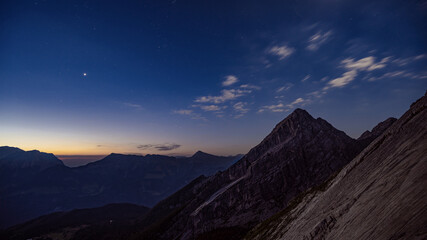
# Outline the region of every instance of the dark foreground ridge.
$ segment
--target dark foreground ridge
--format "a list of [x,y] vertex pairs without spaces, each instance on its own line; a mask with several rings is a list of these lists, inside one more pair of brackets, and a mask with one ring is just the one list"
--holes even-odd
[[[96,229],[92,228],[80,229],[70,235],[70,239],[215,239],[242,239],[242,237],[263,239],[264,235],[257,235],[268,229],[273,219],[281,219],[283,213],[297,205],[296,201],[309,192],[326,188],[327,180],[336,174],[362,151],[365,146],[370,144],[374,137],[381,136],[393,120],[387,120],[381,123],[369,132],[369,136],[356,140],[349,137],[343,132],[336,129],[326,121],[320,118],[315,119],[303,109],[297,109],[277,125],[267,137],[240,160],[224,171],[209,177],[201,176],[175,193],[156,204],[143,218],[128,222],[120,227],[118,231],[112,231],[106,226],[102,226]],[[198,151],[192,158],[195,163],[199,158],[212,156]],[[12,233],[25,231],[27,223],[13,229]],[[49,234],[46,230],[38,236]],[[112,164],[118,161],[106,159]],[[43,228],[42,224],[37,228]]]
[[278,213],[273,217],[255,227],[246,237],[246,239],[361,239],[427,239],[427,195],[425,189],[427,182],[426,172],[427,166],[427,95],[415,102],[406,113],[374,141],[360,154],[354,159],[332,180],[299,196],[288,208]]
[[78,208],[90,208],[97,207],[112,203],[130,203],[148,206],[152,206],[187,184],[197,177],[203,174],[208,176],[225,169],[238,160],[240,156],[221,157],[200,152],[191,157],[178,158],[159,155],[148,155],[144,156],[136,155],[111,154],[103,159],[80,167],[71,168],[66,166],[52,154],[43,153],[38,151],[24,151],[18,148],[6,147],[0,147],[0,213],[0,229],[9,226],[46,214],[59,211],[67,211]]

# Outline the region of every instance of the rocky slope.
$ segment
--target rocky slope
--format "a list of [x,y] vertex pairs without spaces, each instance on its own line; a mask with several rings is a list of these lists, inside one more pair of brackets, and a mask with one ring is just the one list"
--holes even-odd
[[334,179],[317,188],[312,189],[293,201],[289,207],[256,227],[247,235],[246,239],[413,239],[427,239],[427,194],[426,190],[427,182],[427,95],[414,103],[406,113],[344,168]]
[[121,226],[128,226],[133,222],[144,217],[149,210],[149,208],[132,204],[110,204],[102,207],[87,209],[79,209],[66,212],[59,212],[43,216],[30,221],[24,224],[18,225],[11,228],[6,231],[0,232],[0,239],[28,239],[36,236],[47,239],[68,239],[75,237],[82,240],[82,235],[87,235],[91,232],[92,239],[96,239],[97,229],[104,229],[101,231],[112,235],[130,230]]
[[66,166],[52,154],[42,153],[38,151],[25,151],[15,148],[1,146],[0,151],[0,218],[0,228],[10,226],[41,215],[59,211],[65,211],[77,208],[88,208],[101,206],[111,203],[130,203],[151,206],[184,186],[202,174],[211,175],[220,170],[225,169],[240,158],[240,156],[222,157],[211,155],[200,151],[191,157],[179,158],[157,155],[150,155],[142,156],[132,155],[112,154],[101,160],[80,167],[70,168]]
[[395,118],[388,118],[388,119],[382,122],[381,122],[370,131],[368,130],[363,133],[357,140],[365,147],[371,143],[372,141],[378,137],[387,129],[398,119]]
[[[325,181],[330,175],[340,169],[362,150],[359,142],[349,137],[343,132],[336,129],[327,122],[321,118],[315,119],[304,110],[297,109],[275,127],[269,135],[238,162],[225,171],[206,179],[187,191],[193,192],[193,198],[176,206],[171,206],[177,213],[170,217],[162,230],[148,236],[141,233],[140,237],[144,239],[195,239],[203,233],[223,231],[235,231],[243,232],[286,206],[298,194]],[[162,201],[152,211],[162,207]]]

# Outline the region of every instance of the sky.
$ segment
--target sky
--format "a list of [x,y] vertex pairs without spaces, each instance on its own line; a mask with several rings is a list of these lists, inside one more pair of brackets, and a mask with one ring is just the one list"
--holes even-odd
[[27,150],[36,149],[69,158],[83,158],[88,155],[102,156],[112,152],[139,154],[189,155],[198,150],[220,155],[245,153],[260,142],[276,125],[296,108],[303,108],[315,117],[321,117],[354,138],[389,117],[400,117],[412,102],[424,95],[427,88],[427,1],[345,1],[341,0],[291,1],[83,1],[35,1],[3,0],[0,5],[0,145],[14,146]]

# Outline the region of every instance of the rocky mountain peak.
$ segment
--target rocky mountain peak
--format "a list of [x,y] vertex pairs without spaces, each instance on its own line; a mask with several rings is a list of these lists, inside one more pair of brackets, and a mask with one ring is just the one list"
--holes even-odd
[[363,133],[357,140],[362,140],[370,138],[375,138],[382,134],[384,131],[385,130],[391,126],[397,119],[392,117],[389,118],[383,121],[378,124],[370,131],[368,130]]
[[198,150],[191,158],[201,158],[208,157],[212,157],[213,155],[206,153],[202,151]]

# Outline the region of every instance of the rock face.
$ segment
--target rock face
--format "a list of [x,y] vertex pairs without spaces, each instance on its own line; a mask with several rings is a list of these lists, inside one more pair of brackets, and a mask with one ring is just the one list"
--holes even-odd
[[139,156],[133,155],[111,154],[103,159],[80,167],[71,168],[64,166],[62,162],[52,154],[42,153],[38,151],[32,151],[26,152],[20,149],[7,147],[0,147],[0,213],[0,228],[10,226],[46,214],[58,211],[65,211],[77,208],[90,208],[102,206],[111,203],[130,203],[151,206],[184,186],[202,174],[211,175],[226,168],[238,160],[241,156],[221,157],[199,152],[192,157],[178,158],[159,155],[153,155]]
[[[290,200],[300,193],[325,181],[333,173],[339,170],[358,154],[362,149],[359,142],[349,137],[343,132],[336,129],[327,122],[321,118],[315,119],[304,110],[298,109],[277,125],[269,135],[238,162],[226,170],[211,177],[188,191],[194,192],[194,197],[183,205],[169,223],[167,230],[157,234],[155,238],[168,239],[194,239],[202,233],[220,229],[239,227],[248,228],[269,217],[286,206]],[[153,210],[161,206],[157,205]]]
[[375,139],[379,136],[394,123],[397,119],[395,118],[388,118],[388,119],[382,122],[381,122],[377,125],[370,131],[368,130],[363,133],[357,140],[365,147],[368,145]]
[[427,239],[427,194],[426,190],[427,182],[427,96],[424,96],[410,107],[407,112],[345,167],[332,181],[325,183],[322,188],[313,189],[309,192],[295,200],[291,206],[255,228],[247,235],[246,239],[412,239]]

